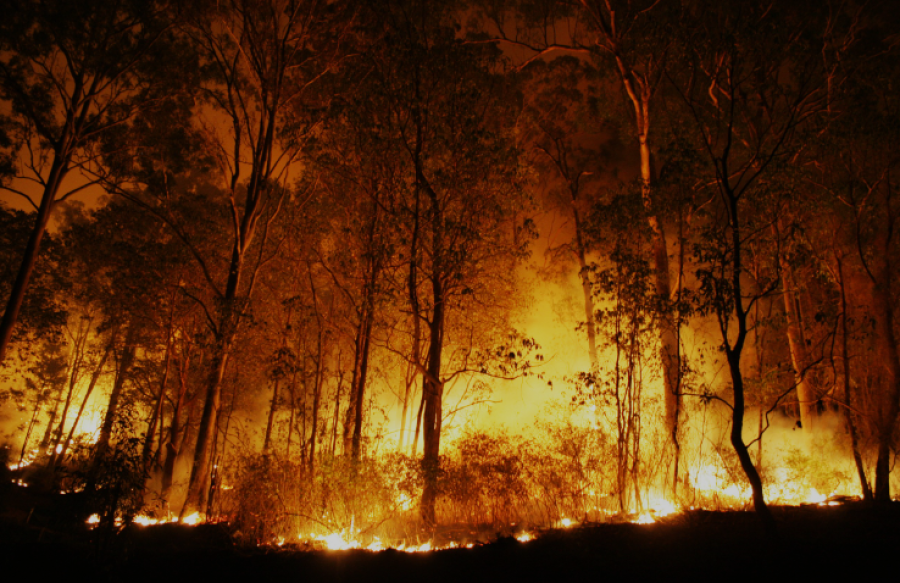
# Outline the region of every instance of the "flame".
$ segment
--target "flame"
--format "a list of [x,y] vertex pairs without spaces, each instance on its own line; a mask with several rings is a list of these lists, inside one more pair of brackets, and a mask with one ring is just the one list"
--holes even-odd
[[524,532],[522,533],[521,533],[514,538],[520,542],[525,543],[534,540],[535,536],[528,532]]
[[656,521],[652,515],[646,512],[639,515],[637,519],[632,522],[638,524],[652,524],[656,522]]
[[180,523],[192,526],[196,525],[202,521],[203,519],[199,512],[195,512],[190,514],[183,519]]

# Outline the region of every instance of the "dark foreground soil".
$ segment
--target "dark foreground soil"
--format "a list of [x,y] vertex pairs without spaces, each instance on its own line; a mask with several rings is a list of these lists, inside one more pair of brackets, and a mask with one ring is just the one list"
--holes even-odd
[[[62,518],[9,506],[9,497],[5,495],[7,506],[0,520],[0,558],[9,573],[29,573],[15,581],[150,581],[158,583],[173,581],[420,581],[424,582],[529,581],[637,581],[694,578],[701,580],[807,580],[816,576],[827,582],[839,577],[896,579],[900,561],[900,503],[872,508],[855,502],[833,507],[773,508],[780,529],[776,540],[765,537],[753,512],[715,512],[693,511],[649,525],[623,524],[586,525],[565,530],[542,532],[537,539],[524,544],[507,537],[474,548],[412,554],[396,551],[309,551],[247,547],[234,543],[225,525],[182,526],[175,524],[130,528],[116,537],[104,537],[75,522],[65,520],[65,508],[54,509]],[[19,496],[18,506],[28,501]]]

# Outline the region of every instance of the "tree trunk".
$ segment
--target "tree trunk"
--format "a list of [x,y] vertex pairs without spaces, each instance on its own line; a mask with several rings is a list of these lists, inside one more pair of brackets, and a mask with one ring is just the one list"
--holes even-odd
[[32,415],[25,434],[23,441],[18,464],[21,468],[27,451],[27,446],[31,436],[32,431],[36,423],[42,408],[43,402],[43,385],[42,388],[38,391]]
[[[182,424],[181,419],[188,387],[186,380],[190,364],[190,353],[183,348],[181,357],[178,366],[179,388],[177,397],[174,402],[172,415],[165,447],[166,452],[161,479],[161,497],[169,505],[169,497],[174,477],[175,464],[181,452],[187,423]],[[192,416],[188,413],[188,419]]]
[[407,368],[407,372],[405,376],[405,386],[402,401],[401,425],[398,443],[398,451],[401,453],[404,449],[407,420],[409,413],[409,403],[412,396],[412,388],[418,373],[414,365],[408,363]]
[[315,458],[317,443],[318,426],[320,402],[321,388],[324,366],[324,330],[320,327],[318,332],[317,349],[317,358],[316,363],[313,396],[313,405],[309,446],[308,467],[310,479],[312,479],[315,469]]
[[[730,344],[726,327],[721,330],[723,343],[732,381],[733,396],[732,411],[732,425],[730,439],[745,474],[751,486],[755,511],[761,519],[764,528],[769,536],[776,536],[777,532],[776,524],[764,498],[761,478],[751,459],[748,449],[743,440],[743,428],[745,408],[745,399],[744,384],[740,361],[748,332],[747,323],[747,314],[742,293],[742,232],[737,198],[726,184],[722,186],[727,207],[732,248],[730,266],[731,272],[732,306],[723,317],[727,319],[733,316],[737,323],[738,329],[734,344]],[[724,312],[726,306],[720,306]]]
[[272,431],[277,405],[279,383],[279,379],[276,379],[274,383],[273,394],[271,401],[262,451],[264,454],[269,452]]
[[421,514],[425,523],[431,525],[435,524],[435,507],[439,466],[440,441],[442,425],[442,408],[443,384],[440,379],[443,342],[443,331],[445,308],[442,283],[439,277],[436,275],[431,277],[434,302],[433,317],[429,327],[429,342],[427,372],[424,376],[423,389],[424,414],[423,421],[423,457],[422,464],[425,480],[421,504]]
[[359,462],[361,455],[361,443],[364,413],[365,395],[365,388],[367,377],[372,325],[373,318],[371,310],[367,310],[367,316],[364,330],[363,331],[363,351],[360,368],[360,374],[357,385],[357,392],[354,404],[355,409],[354,418],[354,424],[351,447],[351,456],[354,461]]
[[103,423],[101,427],[99,437],[94,449],[94,455],[98,460],[106,453],[111,437],[125,380],[128,376],[135,357],[137,327],[134,323],[130,323],[126,335],[121,357]]
[[743,418],[745,409],[743,380],[740,368],[740,351],[735,352],[728,349],[728,363],[731,374],[734,397],[732,416],[732,425],[730,440],[740,462],[742,468],[751,486],[754,508],[761,520],[766,531],[770,536],[775,535],[777,530],[773,516],[765,501],[763,491],[761,478],[751,459],[748,449],[743,440]]
[[[639,144],[642,201],[651,231],[651,246],[656,292],[660,298],[668,300],[672,297],[667,246],[664,226],[653,200],[653,163],[650,142],[650,131],[651,125],[650,106],[652,90],[647,79],[639,77],[619,54],[615,30],[610,30],[610,46],[614,55],[620,80],[625,89],[633,109],[635,124],[635,131]],[[676,325],[672,315],[666,311],[657,318],[663,379],[666,432],[673,447],[677,444],[678,416],[682,401],[680,382],[680,358]]]
[[[11,293],[0,323],[0,365],[4,362],[14,329],[34,268],[40,249],[41,243],[47,224],[55,206],[56,196],[63,179],[68,171],[68,154],[61,155],[58,148],[54,153],[54,158],[37,213],[35,224],[25,248],[21,264],[15,280],[12,286]],[[65,134],[60,140],[60,144],[67,144],[69,140]]]
[[[336,446],[338,433],[340,405],[343,388],[344,372],[340,371],[339,377],[335,393],[334,411],[332,421],[332,432],[330,452],[333,458],[336,454]],[[341,370],[340,355],[338,358],[338,369]]]
[[228,356],[231,348],[232,336],[231,331],[219,334],[213,356],[203,409],[201,417],[190,476],[187,496],[180,514],[181,519],[193,512],[200,512],[202,508],[202,499],[208,477],[212,449],[216,431],[221,398],[221,387],[227,365]]
[[841,355],[843,367],[843,384],[845,405],[844,409],[845,423],[851,438],[851,447],[864,502],[873,500],[873,494],[867,478],[864,465],[859,447],[859,435],[853,415],[853,401],[850,360],[848,346],[848,326],[847,322],[848,316],[846,296],[846,287],[844,278],[842,261],[840,257],[836,257],[838,272],[838,282],[840,294],[841,310]]
[[884,398],[886,402],[879,408],[880,416],[878,427],[878,450],[875,477],[875,501],[882,503],[890,503],[890,480],[891,450],[900,408],[900,359],[894,328],[893,307],[890,295],[890,279],[894,275],[885,269],[878,283],[873,288],[873,306],[875,314],[876,331],[883,347],[887,375],[885,380],[886,384]]
[[[673,315],[667,310],[658,315],[657,322],[660,345],[660,360],[662,365],[666,430],[671,445],[677,444],[678,418],[682,402],[680,382],[680,372],[678,335]],[[660,298],[668,301],[672,295],[666,238],[663,223],[656,213],[652,199],[652,164],[650,147],[645,133],[640,139],[642,190],[642,198],[652,235],[651,247],[656,295]],[[649,104],[644,104],[646,112],[645,117],[649,115]]]
[[[148,427],[143,446],[142,455],[143,466],[146,470],[150,470],[150,465],[151,455],[157,424],[162,428],[163,422],[163,407],[171,365],[172,339],[174,323],[175,300],[177,288],[172,293],[170,304],[170,309],[169,320],[166,329],[167,336],[166,338],[164,370],[160,385],[160,389],[150,422],[148,423]],[[162,446],[162,431],[160,431],[160,450]]]
[[297,372],[296,368],[292,374],[291,382],[289,387],[290,401],[290,412],[287,435],[287,440],[285,452],[285,458],[289,460],[290,458],[290,453],[292,437],[294,426],[296,403],[296,388]]
[[116,341],[117,333],[114,331],[105,349],[100,361],[94,371],[88,386],[83,400],[66,440],[64,441],[60,452],[57,458],[57,462],[63,459],[73,439],[74,433],[79,423],[88,402],[105,365]]
[[594,318],[594,307],[592,285],[587,271],[586,252],[579,213],[573,202],[572,208],[574,217],[576,240],[576,253],[579,263],[579,275],[581,279],[584,302],[585,319],[588,344],[590,367],[591,374],[598,374],[598,361],[596,343],[596,328]]
[[793,290],[792,268],[782,253],[779,258],[782,274],[782,288],[785,314],[787,319],[787,334],[793,368],[800,415],[801,425],[805,432],[812,431],[816,416],[816,392],[813,384],[806,373],[808,364],[805,343],[797,306],[797,300]]
[[74,389],[79,377],[84,360],[84,351],[90,329],[90,320],[81,320],[75,341],[74,351],[69,380],[69,386],[59,424],[57,428],[56,434],[51,445],[51,456],[48,465],[49,470],[53,470],[60,459],[59,455],[66,422],[69,410],[74,393]]

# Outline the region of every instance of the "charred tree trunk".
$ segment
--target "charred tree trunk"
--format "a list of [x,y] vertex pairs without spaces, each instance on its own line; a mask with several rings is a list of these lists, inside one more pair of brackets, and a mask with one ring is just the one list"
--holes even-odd
[[290,403],[290,411],[287,435],[287,441],[285,451],[285,458],[289,460],[290,458],[291,442],[294,429],[294,424],[296,413],[296,400],[297,372],[296,368],[292,374],[291,382],[289,387]]
[[[336,454],[336,449],[339,421],[339,416],[341,401],[341,397],[343,390],[344,376],[344,372],[341,370],[339,376],[335,394],[335,399],[333,416],[332,421],[332,432],[330,452],[333,458]],[[341,369],[340,359],[340,354],[338,360],[338,369]]]
[[367,378],[373,316],[371,312],[371,304],[367,311],[367,315],[363,331],[363,343],[359,377],[357,381],[356,393],[353,400],[354,414],[354,420],[352,437],[351,442],[351,456],[354,461],[359,462],[361,455],[361,445],[365,396],[365,389]]
[[38,447],[41,452],[45,452],[52,438],[55,420],[59,414],[59,410],[62,404],[62,394],[61,392],[57,397],[55,406],[50,412],[47,426],[41,441]]
[[348,398],[348,405],[345,414],[343,432],[343,450],[345,454],[350,454],[353,460],[358,461],[358,457],[352,452],[355,427],[355,420],[358,413],[357,403],[361,400],[365,382],[363,368],[363,359],[367,349],[366,324],[368,320],[368,314],[363,310],[360,314],[355,336],[353,369],[351,379],[350,392]]

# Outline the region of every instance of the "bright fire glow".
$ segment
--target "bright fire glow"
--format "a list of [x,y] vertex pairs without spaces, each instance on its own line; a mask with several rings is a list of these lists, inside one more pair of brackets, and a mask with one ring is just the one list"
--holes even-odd
[[195,512],[190,514],[184,518],[181,522],[184,524],[190,525],[192,526],[197,524],[203,520],[203,519],[199,512]]
[[637,524],[652,524],[656,522],[656,521],[651,514],[645,512],[639,515],[639,516],[636,520],[632,521]]

